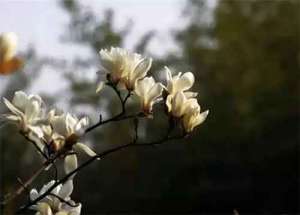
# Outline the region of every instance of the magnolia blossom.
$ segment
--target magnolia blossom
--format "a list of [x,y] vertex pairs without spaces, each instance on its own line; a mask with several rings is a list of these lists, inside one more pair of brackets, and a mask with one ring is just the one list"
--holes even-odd
[[209,110],[203,111],[205,112],[200,113],[200,107],[199,105],[197,106],[189,106],[186,110],[186,112],[184,116],[183,117],[183,126],[186,132],[188,133],[192,132],[194,128],[204,122],[206,118],[209,113]]
[[[77,150],[75,151],[82,151],[90,156],[94,156],[97,154],[93,150],[83,143],[78,142],[80,137],[84,134],[84,130],[89,124],[88,118],[85,117],[80,119],[68,113],[66,114],[56,115],[52,113],[49,120],[51,126],[51,130],[49,127],[43,127],[44,132],[47,132],[48,139],[47,142],[52,144],[54,151],[57,151],[64,147]],[[77,167],[77,158],[75,153],[70,155],[66,155],[65,160],[65,168],[66,174],[73,170]]]
[[171,112],[173,116],[179,118],[183,116],[186,113],[188,108],[193,107],[199,107],[199,105],[197,99],[193,98],[189,98],[182,92],[177,92],[172,100],[171,107]]
[[[66,183],[56,186],[51,192],[51,193],[41,200],[35,205],[31,207],[31,209],[36,210],[36,215],[80,215],[81,211],[81,204],[75,204],[75,202],[71,200],[70,196],[73,190],[73,181],[69,179]],[[53,180],[48,183],[49,184],[44,185],[40,191],[39,193],[36,189],[32,189],[30,192],[30,200],[33,201],[46,192],[50,187],[54,185],[55,181]],[[68,202],[69,204],[65,203]],[[60,200],[65,200],[63,201]]]
[[[148,58],[144,58],[139,54],[131,53],[126,50],[120,48],[116,48],[113,47],[109,50],[103,48],[100,52],[100,59],[101,65],[104,71],[107,75],[108,81],[113,84],[116,85],[119,83],[123,84],[129,90],[134,90],[135,82],[141,78],[145,77],[150,68],[152,63],[152,59]],[[102,89],[104,85],[104,83],[102,80],[97,87],[97,93]]]
[[198,103],[197,99],[193,98],[189,98],[185,93],[181,92],[177,92],[172,100],[171,107],[171,113],[174,117],[182,119],[183,126],[186,132],[188,133],[192,131],[195,127],[203,122],[206,118],[209,112],[208,110],[204,112],[200,113],[201,108],[199,104]]
[[2,115],[5,119],[18,125],[20,130],[25,133],[31,132],[40,138],[44,135],[41,129],[38,124],[45,119],[45,113],[42,99],[37,95],[28,95],[22,91],[17,91],[14,95],[12,102],[9,101],[5,98],[3,98],[4,103],[11,112],[11,113]]
[[137,82],[135,87],[135,91],[136,95],[140,98],[142,109],[145,114],[148,114],[152,112],[152,108],[153,104],[158,101],[158,99],[161,95],[162,94],[163,86],[161,83],[155,83],[155,80],[152,78],[154,77],[147,77]]
[[1,35],[0,36],[0,62],[3,62],[11,60],[15,55],[16,53],[17,43],[18,39],[16,34],[12,32],[7,32],[9,33],[4,33]]
[[166,104],[170,113],[171,109],[171,103],[172,99],[178,91],[179,92],[184,92],[185,95],[190,98],[198,96],[197,95],[197,93],[191,92],[185,92],[188,90],[193,86],[195,79],[193,73],[189,72],[183,73],[183,75],[180,71],[177,75],[173,76],[171,70],[167,67],[165,67],[166,78],[167,84],[166,89],[168,93],[168,95],[166,99]]

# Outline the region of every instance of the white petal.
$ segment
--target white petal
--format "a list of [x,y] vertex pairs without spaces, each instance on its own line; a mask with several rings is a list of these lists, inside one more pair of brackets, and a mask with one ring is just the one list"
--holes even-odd
[[[64,165],[65,173],[67,174],[71,172],[75,169],[77,168],[78,164],[77,158],[76,154],[70,154],[72,155],[67,155],[64,160]],[[75,175],[75,174],[71,177],[73,178]]]
[[39,195],[36,189],[32,189],[30,192],[30,200],[33,201],[37,198],[38,198]]
[[47,203],[43,202],[39,202],[37,205],[37,209],[40,213],[42,215],[53,215],[52,211],[50,207]]
[[209,110],[207,110],[203,112],[199,115],[199,119],[198,117],[196,123],[198,125],[204,122],[206,119],[209,113]]
[[38,116],[40,112],[40,107],[37,101],[33,101],[33,102],[27,104],[25,108],[25,114],[28,121],[29,122],[35,121],[34,120],[37,116],[38,118]]
[[40,195],[44,194],[55,182],[54,180],[51,180],[48,184],[44,185],[40,191],[39,194]]
[[176,91],[184,91],[189,89],[193,86],[195,79],[193,73],[189,72],[187,72],[183,74],[179,79],[176,84]]
[[150,103],[152,101],[154,102],[157,98],[161,96],[163,88],[162,84],[158,83],[156,83],[150,90],[148,93],[147,98],[147,99]]
[[78,119],[70,114],[68,112],[66,116],[66,121],[67,135],[71,135],[71,134],[75,133],[75,128],[78,122]]
[[3,98],[3,101],[4,103],[10,111],[19,116],[24,117],[24,113],[23,113],[18,109],[10,102],[5,98]]
[[51,122],[50,122],[53,127],[54,130],[61,135],[66,136],[68,136],[68,132],[66,126],[66,115],[63,114],[59,116],[54,116],[51,120]]
[[104,88],[105,84],[105,82],[103,81],[101,81],[97,84],[96,93],[98,93]]
[[24,111],[28,101],[29,100],[27,94],[22,91],[17,91],[16,93],[15,91],[14,97],[12,101],[12,105],[13,103],[18,109],[19,107],[19,109]]
[[59,196],[64,199],[68,198],[71,194],[73,190],[73,180],[71,179],[69,180],[63,184],[63,185],[58,195]]
[[92,157],[96,156],[97,154],[90,148],[86,145],[82,143],[77,143],[73,146],[75,149],[76,150],[81,151]]
[[178,94],[177,92],[172,100],[172,114],[176,117],[181,117],[183,114],[183,110],[184,104],[186,100],[184,95],[183,92],[178,92]]
[[152,59],[150,58],[145,58],[143,59],[139,62],[134,70],[134,71],[132,79],[137,80],[135,79],[139,79],[145,77],[147,73],[151,67],[152,63]]
[[80,136],[84,133],[84,129],[89,125],[89,121],[88,117],[84,117],[80,119],[77,123],[75,127],[75,133]]
[[166,101],[166,105],[168,109],[168,112],[171,112],[172,108],[172,104],[171,103],[172,99],[172,95],[168,95]]
[[18,116],[9,114],[5,114],[1,115],[1,118],[3,118],[10,121],[17,122],[21,120],[22,119]]
[[189,92],[191,91],[187,92],[184,92],[184,93],[187,99],[188,98],[193,98],[198,96],[198,93],[194,92]]
[[165,68],[164,72],[165,71],[166,80],[168,84],[172,79],[172,74],[170,70],[167,66],[163,67]]
[[155,82],[153,78],[154,77],[148,77],[144,78],[144,79],[137,82],[136,85],[135,93],[139,96],[143,98],[147,97],[147,95],[151,88],[154,86]]

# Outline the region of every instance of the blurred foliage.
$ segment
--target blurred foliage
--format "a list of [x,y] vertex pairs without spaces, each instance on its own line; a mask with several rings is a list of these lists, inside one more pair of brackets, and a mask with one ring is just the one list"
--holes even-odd
[[[115,213],[119,212],[152,213],[230,213],[235,209],[242,214],[275,213],[297,213],[299,200],[298,155],[299,110],[300,30],[300,2],[296,0],[270,1],[219,0],[215,9],[210,9],[205,0],[188,0],[183,12],[186,25],[178,30],[173,35],[180,48],[178,53],[172,53],[154,62],[152,71],[156,71],[166,64],[176,68],[181,71],[192,71],[196,77],[196,85],[193,90],[199,92],[199,99],[203,109],[210,109],[210,114],[206,122],[188,139],[158,147],[122,151],[89,167],[76,176],[75,182],[77,189],[72,197],[83,202],[83,214]],[[78,59],[65,74],[72,92],[71,109],[80,113],[88,112],[86,107],[92,107],[91,113],[97,113],[101,110],[108,116],[118,112],[118,101],[108,88],[99,95],[95,94],[95,79],[84,78],[98,69],[97,52],[102,48],[124,45],[124,39],[129,36],[131,22],[121,29],[114,26],[114,14],[111,9],[99,15],[79,1],[64,0],[59,3],[70,17],[69,25],[63,35],[63,41],[80,44],[92,50],[92,59]],[[20,176],[28,176],[34,160],[24,164],[24,149],[17,146],[21,140],[4,134],[2,128],[1,133],[1,162],[2,186],[7,190],[16,184],[16,174]],[[90,140],[98,151],[116,144],[126,143],[133,135],[132,130],[125,121],[101,128],[91,136]],[[19,73],[17,84],[13,79],[1,96],[11,97],[14,89],[25,89],[30,83]],[[162,118],[159,114],[158,121],[145,125],[142,120],[141,133],[145,130],[155,133],[148,138],[154,138],[164,131]],[[147,46],[156,33],[150,29],[138,42],[134,50],[147,54]],[[19,155],[13,164],[10,158],[13,153]],[[97,120],[98,115],[92,116],[93,121]],[[11,127],[4,131],[9,135]],[[131,101],[128,108],[133,109]],[[88,67],[90,71],[81,71]]]

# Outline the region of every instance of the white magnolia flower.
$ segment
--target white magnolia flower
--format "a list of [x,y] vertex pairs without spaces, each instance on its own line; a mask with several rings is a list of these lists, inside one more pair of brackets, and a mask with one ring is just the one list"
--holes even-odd
[[[69,179],[66,183],[58,185],[55,189],[52,190],[50,195],[48,195],[37,203],[37,204],[31,207],[31,209],[36,210],[36,215],[80,215],[81,211],[81,204],[75,204],[75,202],[71,200],[70,196],[73,190],[73,181]],[[33,201],[37,198],[45,193],[55,182],[56,181],[52,180],[48,184],[44,185],[40,191],[39,193],[36,189],[32,189],[30,192],[30,200]],[[61,201],[62,198],[65,201]],[[65,203],[68,202],[69,204]]]
[[18,39],[16,34],[12,32],[8,32],[0,35],[0,62],[5,62],[10,60],[14,57],[16,53],[17,43]]
[[155,80],[152,78],[154,77],[147,77],[141,80],[140,80],[136,83],[135,90],[136,95],[138,96],[141,102],[143,112],[146,114],[150,114],[152,111],[152,107],[155,102],[157,102],[162,93],[163,87],[164,86],[160,83],[155,83]]
[[[150,68],[152,63],[152,59],[148,58],[144,58],[140,55],[135,53],[131,53],[126,50],[119,48],[115,48],[113,47],[109,50],[103,48],[100,52],[100,59],[101,65],[105,73],[108,74],[108,81],[116,85],[120,82],[125,85],[128,90],[133,90],[135,85],[136,81],[146,76],[147,73]],[[102,89],[104,85],[103,80],[98,84],[96,92],[98,92]]]
[[42,99],[37,95],[28,95],[22,91],[17,91],[14,95],[12,102],[9,101],[5,98],[3,98],[4,103],[11,112],[10,114],[4,114],[3,116],[5,119],[18,125],[21,131],[27,133],[31,132],[38,136],[39,138],[43,136],[43,132],[39,126],[39,123],[45,119],[45,113]]
[[193,98],[189,98],[182,92],[177,92],[172,100],[171,107],[171,112],[173,116],[179,118],[183,116],[186,113],[187,109],[187,108],[194,107],[199,107],[199,105],[197,99]]
[[192,131],[195,127],[203,122],[206,118],[209,112],[208,110],[204,112],[200,113],[201,108],[199,104],[198,103],[197,99],[193,98],[190,98],[187,96],[182,92],[177,92],[172,100],[171,107],[171,113],[174,117],[179,118],[182,120],[183,126],[186,132],[188,133]]
[[178,92],[181,91],[183,92],[190,89],[193,85],[195,80],[193,73],[189,72],[187,72],[183,74],[180,71],[177,75],[173,76],[171,70],[167,67],[165,67],[166,78],[167,84],[167,90],[169,94],[174,95]]
[[187,72],[183,74],[181,72],[174,76],[172,76],[172,74],[171,70],[167,67],[165,67],[166,79],[167,83],[166,90],[168,91],[168,95],[166,99],[166,104],[170,113],[171,109],[171,103],[173,98],[177,92],[184,92],[184,93],[188,98],[192,98],[197,96],[197,93],[193,92],[186,92],[193,86],[195,79],[193,73],[189,72]]
[[[45,132],[48,128],[48,133],[50,134],[50,138],[48,140],[53,146],[54,151],[57,151],[64,147],[69,148],[72,153],[72,149],[83,152],[91,156],[96,156],[97,154],[90,148],[85,144],[78,141],[80,137],[84,134],[84,129],[88,126],[89,122],[87,117],[80,119],[68,113],[66,114],[56,115],[50,114],[50,118],[49,120],[52,130],[50,131],[48,126]],[[65,157],[65,170],[67,174],[77,167],[77,159],[76,154],[72,154]]]
[[134,90],[135,85],[137,81],[145,77],[150,69],[152,64],[152,59],[150,58],[144,58],[140,55],[135,53],[134,54],[130,53],[132,54],[129,54],[125,63],[127,72],[127,74],[123,79],[125,85],[128,90]]
[[198,107],[190,107],[188,108],[186,113],[183,117],[183,126],[186,132],[188,133],[192,132],[194,128],[204,122],[206,118],[209,113],[209,110],[203,111],[205,112],[200,113],[200,105],[198,109]]

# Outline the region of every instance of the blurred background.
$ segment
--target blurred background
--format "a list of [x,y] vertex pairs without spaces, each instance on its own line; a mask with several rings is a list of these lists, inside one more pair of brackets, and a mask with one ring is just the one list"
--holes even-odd
[[[119,46],[155,58],[151,72],[158,79],[165,64],[180,71],[192,71],[197,78],[193,90],[199,92],[199,101],[203,110],[210,109],[210,117],[187,139],[156,147],[123,150],[89,166],[75,177],[75,188],[72,197],[83,204],[82,214],[125,213],[157,213],[164,214],[185,213],[232,214],[235,209],[241,214],[293,214],[299,212],[299,146],[299,103],[300,39],[300,0],[142,0],[88,0],[84,1],[68,0],[53,1],[47,0],[1,0],[0,5],[0,32],[13,31],[19,35],[19,53],[26,61],[23,69],[9,76],[0,76],[0,96],[11,99],[15,90],[40,94],[50,106],[81,115],[88,115],[95,123],[100,112],[108,117],[118,112],[117,98],[107,88],[100,94],[95,94],[96,82],[96,72],[99,67],[98,50],[112,46]],[[41,159],[30,144],[16,133],[14,126],[0,125],[0,167],[1,181],[0,196],[12,191],[18,186],[17,177],[27,179],[41,163]],[[89,135],[87,142],[98,152],[117,145],[127,143],[133,137],[132,122],[113,123],[97,130]],[[163,125],[159,117],[149,122],[142,121],[139,130],[142,139],[154,139],[160,136]],[[29,197],[25,193],[2,209],[2,214],[11,214]],[[34,184],[39,188],[53,176],[53,171],[49,170]],[[0,107],[0,113],[8,112],[2,103]],[[128,107],[134,106],[132,101]],[[152,131],[149,136],[146,131]]]

